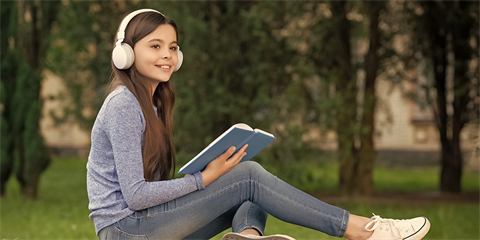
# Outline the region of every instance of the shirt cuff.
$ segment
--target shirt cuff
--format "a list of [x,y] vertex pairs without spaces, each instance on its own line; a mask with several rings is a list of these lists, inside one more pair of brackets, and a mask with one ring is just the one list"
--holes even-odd
[[195,178],[196,183],[197,187],[197,190],[201,190],[205,188],[203,180],[203,177],[200,171],[193,173],[193,175]]

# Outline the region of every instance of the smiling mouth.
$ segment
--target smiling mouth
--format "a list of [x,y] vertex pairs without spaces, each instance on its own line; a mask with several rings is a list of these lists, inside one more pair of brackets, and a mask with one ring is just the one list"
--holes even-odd
[[159,68],[164,69],[170,69],[170,66],[166,65],[155,65]]

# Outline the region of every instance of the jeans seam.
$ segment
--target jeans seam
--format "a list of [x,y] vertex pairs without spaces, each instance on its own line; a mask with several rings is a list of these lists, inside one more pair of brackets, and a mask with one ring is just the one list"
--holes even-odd
[[116,233],[125,235],[126,237],[138,239],[148,239],[146,235],[139,235],[133,234],[126,232],[119,227],[120,226],[115,226],[114,231]]
[[[330,217],[338,221],[343,221],[343,219],[337,218],[326,213],[321,211],[318,211],[307,206],[300,204],[293,200],[278,193],[274,191],[265,185],[262,184],[256,181],[259,185],[261,185],[266,189],[267,189],[271,192],[282,198],[287,200],[293,204],[296,204],[294,205],[305,207],[305,208],[318,213],[324,216]],[[256,180],[251,180],[254,181]]]
[[[343,237],[345,233],[346,229],[348,225],[348,221],[346,221],[346,216],[350,213],[344,210],[343,216],[341,224],[341,226],[337,235],[337,237]],[[343,235],[342,233],[343,231]]]
[[252,206],[251,204],[253,203],[250,203],[250,205],[248,209],[247,213],[245,217],[245,227],[248,227],[249,223],[248,222],[248,218],[250,211],[250,210]]

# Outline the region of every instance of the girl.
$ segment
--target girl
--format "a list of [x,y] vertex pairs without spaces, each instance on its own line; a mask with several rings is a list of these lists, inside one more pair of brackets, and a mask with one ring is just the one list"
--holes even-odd
[[143,9],[129,14],[120,25],[112,58],[114,77],[110,85],[110,92],[99,112],[92,130],[92,142],[87,168],[87,187],[89,199],[90,217],[94,222],[96,232],[100,239],[208,239],[231,227],[234,232],[225,235],[222,239],[273,239],[286,240],[294,238],[283,235],[263,236],[267,215],[270,214],[281,220],[314,229],[330,235],[350,239],[422,239],[429,230],[430,224],[426,218],[422,217],[406,220],[385,219],[375,215],[371,219],[354,215],[342,209],[327,204],[289,185],[272,175],[255,162],[249,161],[238,164],[245,154],[246,145],[233,155],[235,148],[231,148],[210,163],[205,170],[179,179],[170,179],[170,174],[175,167],[175,159],[172,135],[173,127],[172,111],[175,99],[174,90],[168,79],[180,67],[183,57],[178,45],[178,33],[176,23],[155,10]]

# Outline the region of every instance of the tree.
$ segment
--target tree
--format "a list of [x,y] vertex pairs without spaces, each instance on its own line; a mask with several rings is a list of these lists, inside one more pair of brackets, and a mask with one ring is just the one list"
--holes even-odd
[[[313,26],[314,33],[310,43],[310,58],[317,66],[314,74],[318,74],[324,81],[322,88],[328,91],[318,90],[324,94],[323,101],[316,101],[321,107],[318,115],[326,115],[335,120],[332,125],[337,134],[338,149],[337,154],[340,166],[340,178],[339,187],[342,193],[348,195],[367,196],[373,193],[373,171],[376,154],[373,141],[374,130],[374,116],[376,104],[375,89],[375,81],[379,70],[382,57],[378,52],[382,46],[380,40],[381,34],[379,27],[380,11],[385,8],[385,3],[381,2],[350,3],[345,1],[332,1],[328,6],[332,14],[328,18],[318,22]],[[368,51],[363,62],[355,62],[352,50],[352,43],[367,38],[369,42]],[[365,85],[363,99],[357,99],[361,89],[357,87],[357,71],[360,67],[366,71]],[[363,23],[356,23],[348,19],[347,15],[353,12],[359,14],[363,12],[362,18],[366,18],[369,24],[367,28]],[[333,99],[324,96],[331,95],[328,90],[328,85],[336,87]],[[324,8],[325,3],[320,3],[314,9]]]
[[381,47],[381,33],[379,27],[380,12],[385,6],[385,2],[365,2],[366,11],[366,15],[369,19],[369,46],[367,54],[365,58],[364,69],[366,70],[364,96],[362,110],[360,138],[361,143],[358,152],[358,160],[356,173],[357,177],[353,191],[358,195],[367,196],[373,194],[373,170],[376,157],[376,151],[374,145],[376,98],[375,86],[377,75],[380,65],[381,57],[378,52]]
[[19,2],[2,2],[2,36],[7,36],[8,42],[2,41],[2,99],[2,160],[1,193],[5,194],[5,184],[14,169],[21,188],[21,192],[24,197],[33,198],[37,197],[38,184],[41,173],[48,167],[50,160],[49,153],[39,129],[39,121],[41,116],[42,102],[40,95],[42,62],[49,31],[58,9],[58,2],[46,2],[23,1]]
[[[368,51],[365,57],[364,68],[366,72],[365,83],[363,98],[361,105],[360,129],[356,130],[358,110],[357,95],[359,90],[356,86],[356,79],[350,47],[351,41],[351,26],[346,16],[347,10],[344,1],[331,2],[332,12],[338,22],[336,24],[340,31],[337,30],[334,38],[337,55],[335,59],[335,64],[338,68],[339,74],[336,89],[340,103],[337,109],[336,119],[337,119],[336,129],[338,137],[338,149],[340,164],[340,189],[342,193],[351,195],[362,196],[370,196],[373,192],[373,171],[376,154],[373,140],[375,128],[374,116],[376,104],[375,87],[375,83],[380,63],[380,58],[378,51],[381,47],[380,39],[379,20],[380,12],[384,7],[384,2],[365,2],[362,6],[367,14],[363,15],[368,18],[369,22],[368,30],[369,38],[369,44]],[[354,144],[357,140],[359,144]]]
[[[18,70],[16,69],[19,55],[19,53],[13,49],[9,50],[9,46],[8,41],[1,41],[1,53],[2,51],[1,60],[1,74],[2,81],[0,82],[1,112],[1,132],[2,134],[0,164],[1,163],[0,169],[1,187],[0,185],[1,196],[5,195],[5,185],[11,174],[13,168],[14,158],[13,154],[14,152],[14,144],[13,139],[14,135],[11,129],[11,123],[13,119],[12,114],[13,113],[12,104],[9,104],[13,98],[12,94],[15,88],[15,83],[14,78],[17,74]],[[9,14],[15,7],[13,2],[3,2],[1,10],[1,32],[2,36],[11,36],[15,34],[16,27],[13,23],[10,27],[7,23],[11,23],[16,18],[16,14]],[[8,66],[9,63],[14,63],[10,66]],[[9,77],[9,81],[6,81]]]
[[[434,79],[434,86],[436,91],[435,104],[432,104],[435,114],[435,118],[439,132],[441,145],[441,167],[440,190],[444,192],[461,192],[461,179],[463,164],[463,159],[460,147],[460,134],[467,121],[478,121],[478,100],[478,66],[472,71],[469,66],[474,57],[478,58],[478,7],[478,2],[462,1],[454,1],[448,2],[436,1],[420,2],[420,5],[423,10],[419,20],[418,34],[420,41],[420,46],[425,56],[431,60]],[[449,67],[453,67],[453,87],[449,90],[448,83],[449,79],[448,72]],[[453,94],[453,101],[449,103],[447,95]],[[450,115],[447,109],[451,104],[453,111]],[[453,54],[453,59],[449,60],[449,54]],[[470,44],[471,40],[476,44]]]
[[352,65],[351,49],[350,45],[351,39],[351,25],[347,17],[346,1],[336,1],[331,3],[331,8],[334,21],[337,31],[334,31],[332,40],[337,44],[331,44],[337,53],[334,59],[334,64],[337,70],[336,93],[337,97],[336,127],[338,147],[338,156],[340,164],[340,180],[339,185],[340,189],[343,194],[350,194],[354,192],[356,179],[356,150],[355,143],[357,104],[356,97],[357,91],[356,84],[355,71]]

